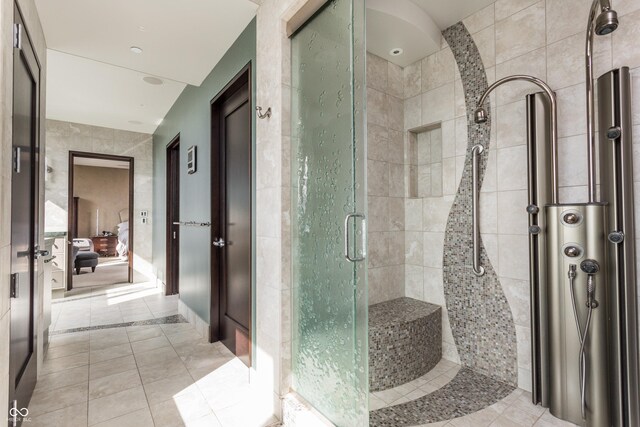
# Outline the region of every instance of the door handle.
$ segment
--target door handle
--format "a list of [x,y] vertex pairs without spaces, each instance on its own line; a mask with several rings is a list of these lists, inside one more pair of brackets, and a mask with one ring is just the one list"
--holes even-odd
[[226,243],[222,238],[218,238],[214,240],[212,244],[213,244],[213,246],[219,247],[221,248],[225,246],[226,244]]
[[50,251],[46,250],[38,250],[36,249],[34,254],[36,259],[40,258],[41,257],[45,257],[50,255]]
[[175,240],[176,239],[176,235],[177,235],[175,230],[174,232],[173,230],[173,239]]
[[[344,222],[344,257],[350,262],[357,262],[365,260],[366,256],[366,216],[361,213],[353,213],[346,215]],[[362,243],[362,255],[354,258],[350,256],[349,249],[351,245],[350,242],[349,224],[351,218],[360,218],[362,226],[361,230],[362,236],[361,235]]]
[[16,298],[18,297],[19,277],[18,273],[13,273],[12,275],[11,273],[10,292],[10,298]]

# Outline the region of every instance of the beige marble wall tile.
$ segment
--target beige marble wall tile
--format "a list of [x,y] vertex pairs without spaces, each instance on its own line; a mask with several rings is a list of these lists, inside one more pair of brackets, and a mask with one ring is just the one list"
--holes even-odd
[[519,190],[517,191],[503,191],[498,193],[497,208],[500,213],[500,220],[498,224],[498,232],[501,234],[527,234],[528,226],[528,216],[526,212],[526,208],[528,199],[528,192],[525,190]]
[[388,214],[388,230],[393,231],[405,231],[405,212],[404,197],[389,197],[387,200],[389,216]]
[[423,266],[431,268],[437,268],[442,269],[443,264],[444,232],[424,232],[423,234],[424,244],[423,242],[424,253]]
[[422,78],[421,73],[421,60],[407,66],[403,70],[404,94],[405,99],[411,98],[421,93]]
[[404,73],[403,68],[399,66],[390,62],[387,62],[387,72],[388,76],[387,87],[387,92],[391,95],[400,99],[404,99]]
[[[480,229],[485,233],[496,234],[498,231],[498,209],[497,192],[483,192],[479,202],[480,215]],[[502,211],[500,214],[500,221],[502,221]]]
[[528,237],[525,235],[499,235],[499,276],[520,280],[529,280],[529,268]]
[[507,104],[497,107],[497,112],[494,118],[494,125],[497,130],[497,144],[498,148],[504,148],[526,144],[527,133],[526,114],[526,105],[524,99],[513,103]]
[[[584,34],[579,33],[547,46],[547,62],[548,84],[555,90],[557,90],[585,82],[584,62],[585,60],[584,53],[585,45]],[[600,76],[611,68],[611,36],[604,37],[596,37],[594,41],[594,54],[593,58],[594,72],[595,77]]]
[[388,231],[389,206],[387,197],[370,196],[368,198],[368,228],[370,232],[377,231]]
[[388,96],[382,92],[371,88],[367,88],[367,122],[385,127],[388,127],[388,119],[389,121],[388,113],[389,109],[388,102]]
[[388,139],[389,135],[388,128],[371,123],[369,123],[367,127],[367,155],[370,160],[389,161],[388,156],[389,158]]
[[635,0],[614,0],[613,5],[614,9],[618,12],[619,16],[623,16],[635,11],[640,10],[640,3]]
[[[496,64],[495,78],[500,79],[512,74],[527,74],[545,80],[547,71],[546,62],[546,49],[542,48],[527,53],[511,60]],[[524,99],[526,94],[537,92],[540,89],[528,82],[512,82],[496,89],[496,102],[498,106]]]
[[498,166],[497,171],[498,191],[519,190],[523,190],[527,189],[527,151],[526,146],[519,146],[515,147],[500,149],[497,152],[497,162]]
[[422,231],[423,227],[422,218],[422,199],[416,199],[404,198],[405,208],[405,231]]
[[407,130],[413,129],[421,126],[422,122],[422,95],[416,95],[405,100],[404,107],[404,129]]
[[590,7],[592,2],[579,0],[546,0],[547,43],[552,43],[578,33],[584,34],[586,31],[586,24],[589,14]]
[[405,232],[405,264],[419,266],[423,266],[423,259],[424,255],[423,248],[423,232]]
[[537,49],[545,45],[545,2],[541,1],[503,20],[496,23],[495,47],[496,51],[496,61],[498,64],[517,57]]
[[367,86],[382,92],[387,92],[388,70],[388,61],[376,55],[367,52],[367,66],[366,70]]
[[388,161],[392,163],[400,164],[404,164],[404,133],[400,130],[389,129]]
[[389,164],[385,162],[380,162],[372,160],[367,161],[368,189],[368,194],[371,196],[389,196]]
[[639,10],[620,17],[620,27],[612,34],[613,48],[613,63],[614,67],[619,67],[626,66],[633,68],[640,66],[640,47],[637,40],[640,39],[640,10]]
[[368,234],[368,250],[369,268],[376,268],[388,265],[389,257],[389,248],[385,232],[377,231],[370,231]]
[[473,37],[479,52],[485,68],[489,68],[494,66],[496,62],[496,51],[495,26],[492,25],[474,34]]
[[451,82],[432,90],[423,93],[422,98],[422,124],[426,125],[455,118],[454,117],[454,90],[453,79]]
[[501,276],[500,281],[511,309],[514,319],[514,323],[521,326],[530,327],[530,289],[528,280],[518,280],[502,277]]
[[450,49],[446,48],[439,51],[423,59],[421,64],[422,72],[422,91],[425,92],[439,87],[454,80],[454,76],[455,60]]
[[583,83],[556,91],[558,106],[558,135],[560,138],[578,135],[586,132],[586,115],[585,92],[585,84]]
[[495,18],[495,10],[494,3],[482,9],[466,18],[462,21],[465,26],[470,34],[474,34],[483,29],[494,24]]
[[402,131],[404,128],[404,104],[402,99],[393,96],[387,95],[386,105],[387,109],[388,125],[389,128],[398,131]]
[[565,187],[578,186],[587,183],[587,139],[586,134],[564,138],[560,138],[558,142],[558,163],[564,167],[559,168],[558,175],[559,185]]
[[423,274],[423,267],[416,265],[405,265],[405,288],[404,292],[406,297],[422,300],[424,299]]
[[518,12],[536,3],[539,0],[497,0],[495,3],[495,17],[496,21],[499,21],[505,19]]
[[424,267],[424,300],[430,303],[442,306],[446,305],[444,294],[442,271],[442,268],[436,268]]

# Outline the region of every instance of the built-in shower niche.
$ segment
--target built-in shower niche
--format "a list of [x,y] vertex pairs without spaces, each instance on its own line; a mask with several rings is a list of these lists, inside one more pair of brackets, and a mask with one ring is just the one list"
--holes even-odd
[[409,131],[409,155],[408,194],[409,198],[441,197],[443,194],[443,181],[442,130],[440,124],[436,124],[415,129]]

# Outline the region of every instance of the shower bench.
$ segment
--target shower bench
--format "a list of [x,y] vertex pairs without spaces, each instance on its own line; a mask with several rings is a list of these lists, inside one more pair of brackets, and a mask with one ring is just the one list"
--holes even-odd
[[442,344],[441,307],[432,304],[410,298],[404,297],[369,306],[369,379],[370,391],[380,391],[407,383],[427,373],[441,360],[442,352]]

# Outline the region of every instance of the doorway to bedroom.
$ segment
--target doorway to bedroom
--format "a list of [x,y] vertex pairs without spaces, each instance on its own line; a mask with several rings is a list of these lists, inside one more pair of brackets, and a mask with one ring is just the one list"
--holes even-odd
[[[76,289],[87,289],[117,284],[133,282],[133,223],[132,218],[134,170],[134,159],[130,157],[78,152],[69,152],[69,210],[68,233],[70,245],[67,269],[67,290]],[[143,212],[140,217],[142,221],[148,221]]]

